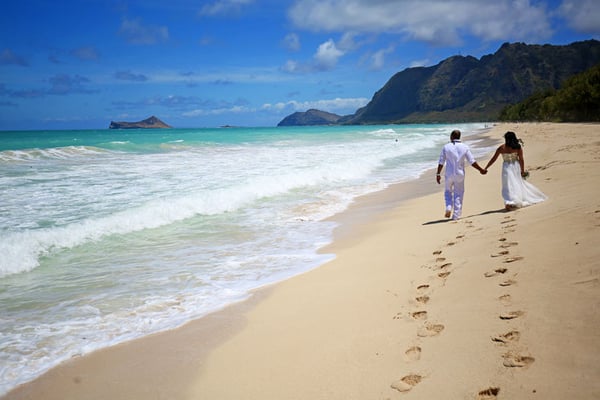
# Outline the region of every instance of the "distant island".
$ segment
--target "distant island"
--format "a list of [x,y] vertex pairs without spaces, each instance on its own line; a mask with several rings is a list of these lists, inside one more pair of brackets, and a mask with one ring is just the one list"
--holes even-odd
[[277,126],[394,124],[417,123],[450,123],[487,121],[498,120],[505,108],[523,101],[536,93],[546,93],[558,90],[566,80],[591,68],[600,62],[600,40],[588,40],[565,45],[530,45],[522,43],[504,43],[494,54],[486,55],[478,59],[474,57],[458,55],[450,57],[431,67],[411,67],[393,75],[384,86],[375,93],[369,103],[351,115],[340,116],[317,110],[293,113],[282,120]]
[[152,116],[144,120],[136,122],[119,122],[111,121],[109,129],[159,129],[172,128],[171,126],[165,123],[156,117]]
[[335,114],[313,109],[311,109],[305,112],[296,112],[284,118],[277,126],[297,126],[320,125],[335,125],[340,120],[341,116]]

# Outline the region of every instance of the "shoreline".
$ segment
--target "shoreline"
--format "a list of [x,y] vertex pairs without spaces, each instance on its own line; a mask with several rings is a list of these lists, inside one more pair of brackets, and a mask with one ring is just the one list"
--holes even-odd
[[[434,193],[439,188],[428,180],[429,172],[435,171],[435,168],[430,168],[417,178],[404,181],[390,185],[384,189],[358,196],[345,210],[325,219],[325,221],[332,221],[337,224],[332,233],[332,240],[317,250],[317,254],[330,254],[336,256],[332,246],[342,238],[352,234],[355,228],[359,229],[371,218],[390,210],[407,200]],[[99,348],[88,353],[78,355],[66,360],[62,361],[31,380],[18,385],[4,395],[23,385],[27,385],[53,370],[71,361],[118,346],[124,346],[132,342],[149,338],[156,335],[167,334],[182,328],[191,323],[203,323],[202,321],[216,313],[226,312],[230,308],[239,306],[244,309],[243,302],[251,306],[253,301],[259,301],[268,291],[272,287],[282,282],[320,267],[328,262],[324,261],[318,265],[280,280],[257,287],[252,289],[238,300],[223,305],[201,316],[186,322],[176,327],[155,332],[138,337]],[[485,135],[492,129],[488,127],[471,131],[464,138],[466,142],[474,141],[473,149],[480,147],[489,147],[494,141]],[[211,327],[209,331],[216,329],[214,322],[207,322]],[[210,345],[203,353],[207,353],[214,345]],[[4,396],[0,392],[0,399]]]
[[[508,214],[503,211],[497,165],[484,177],[469,171],[463,221],[444,221],[441,188],[415,198],[397,200],[390,188],[358,202],[357,207],[383,207],[372,221],[345,221],[327,251],[335,249],[336,259],[306,273],[253,292],[252,298],[171,331],[163,332],[71,360],[6,394],[3,399],[38,398],[52,399],[139,398],[217,398],[222,399],[329,398],[398,398],[404,390],[419,398],[432,398],[443,384],[450,398],[493,398],[496,387],[505,398],[524,398],[536,393],[539,398],[563,398],[565,394],[598,395],[600,373],[593,360],[600,347],[594,333],[600,319],[593,312],[597,305],[598,267],[593,264],[599,255],[591,238],[598,232],[600,214],[595,196],[598,173],[592,172],[591,180],[579,170],[595,161],[593,135],[600,128],[583,124],[499,124],[485,135],[499,138],[508,125],[525,139],[526,166],[533,171],[532,182],[551,197],[547,202]],[[497,317],[507,308],[524,313],[508,321],[522,337],[518,343],[495,344],[489,337],[501,333],[507,322]],[[489,284],[510,275],[484,277],[495,264],[506,265],[514,284],[507,287]],[[578,137],[552,137],[545,131],[568,128],[584,132]],[[508,254],[491,258],[502,250],[523,258],[507,262]],[[501,239],[518,245],[498,251]],[[565,230],[576,240],[577,244],[560,239]],[[557,263],[549,249],[563,250]],[[518,367],[504,367],[505,360],[525,364]],[[581,345],[572,344],[567,334],[575,334]],[[559,269],[566,264],[578,270],[576,276],[568,269]],[[559,292],[556,299],[535,297]],[[553,333],[567,320],[565,332]],[[389,209],[381,204],[387,198],[393,204]],[[578,263],[572,263],[576,245]],[[566,227],[563,223],[575,220],[577,224]],[[579,296],[570,294],[573,284]],[[529,144],[528,131],[535,137]],[[536,339],[541,332],[546,342]],[[498,300],[507,293],[511,299]],[[547,276],[546,266],[554,266]],[[567,156],[578,155],[574,162]]]

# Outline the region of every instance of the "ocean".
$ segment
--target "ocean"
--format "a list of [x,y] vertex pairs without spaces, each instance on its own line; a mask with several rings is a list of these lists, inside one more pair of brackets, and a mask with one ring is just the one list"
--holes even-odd
[[[251,290],[303,273],[332,259],[334,255],[317,252],[331,241],[335,224],[330,217],[345,210],[358,196],[384,189],[392,184],[413,179],[436,165],[441,146],[447,142],[451,129],[462,129],[464,140],[485,128],[484,123],[456,125],[411,125],[137,130],[0,131],[0,395],[36,377],[65,360],[115,344],[173,328],[248,297]],[[489,150],[472,148],[482,154]]]

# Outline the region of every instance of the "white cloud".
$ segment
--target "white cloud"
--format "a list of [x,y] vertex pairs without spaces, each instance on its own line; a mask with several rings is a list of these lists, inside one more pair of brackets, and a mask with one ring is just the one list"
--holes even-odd
[[99,55],[98,52],[95,47],[90,46],[86,46],[84,47],[80,47],[72,50],[71,53],[74,57],[81,59],[79,60],[88,61],[94,61],[99,59]]
[[116,71],[114,75],[115,79],[122,80],[138,82],[144,82],[148,80],[147,76],[146,76],[142,74],[137,74],[132,72],[128,70],[124,70],[120,71]]
[[394,46],[389,46],[388,48],[382,49],[378,51],[371,55],[371,69],[378,70],[383,68],[385,64],[385,56],[394,52]]
[[559,14],[564,17],[571,28],[580,32],[593,34],[597,35],[600,34],[600,3],[596,0],[564,0],[559,10]]
[[289,33],[291,34],[286,35],[284,39],[282,41],[282,45],[287,49],[291,51],[299,51],[301,47],[300,43],[300,39],[298,35],[294,33]]
[[484,40],[520,40],[529,41],[547,38],[551,35],[549,18],[543,5],[533,4],[528,0],[301,0],[297,0],[289,11],[289,17],[297,27],[314,31],[374,33],[397,33],[407,39],[413,39],[440,45],[451,44],[456,45],[461,43],[461,37],[467,33],[477,36]]
[[130,19],[123,19],[119,32],[120,35],[125,38],[128,43],[140,45],[149,45],[168,41],[169,36],[169,32],[167,27],[163,26],[143,25],[140,19],[128,20]]
[[305,111],[309,109],[316,109],[336,113],[353,113],[359,108],[365,106],[370,100],[366,98],[337,98],[333,99],[309,101],[300,102],[296,101],[280,102],[272,104],[268,103],[263,105],[261,109],[268,111],[286,112]]
[[365,98],[337,98],[333,99],[321,100],[298,102],[300,101],[293,101],[263,104],[259,110],[255,108],[244,105],[233,105],[224,107],[204,108],[200,108],[184,112],[181,115],[185,117],[194,117],[209,116],[229,114],[242,114],[255,113],[258,111],[280,114],[298,111],[305,111],[309,109],[317,109],[329,112],[344,114],[349,114],[354,112],[368,103],[369,99]]
[[288,60],[285,65],[280,68],[281,71],[289,73],[298,74],[308,73],[316,71],[328,71],[333,69],[337,65],[339,58],[343,56],[345,52],[339,49],[336,44],[332,39],[330,39],[318,46],[316,53],[313,56],[312,62],[301,62],[293,60]]
[[255,109],[244,106],[233,106],[231,107],[218,108],[210,109],[198,109],[182,113],[182,116],[187,117],[209,116],[214,115],[232,114],[249,113],[253,113],[257,111]]
[[344,56],[344,52],[337,48],[335,43],[331,38],[329,40],[319,46],[315,55],[314,54],[314,59],[316,63],[316,68],[320,70],[329,70],[333,69],[336,65],[340,57]]
[[410,63],[409,67],[413,68],[414,67],[422,67],[428,65],[430,62],[431,61],[427,59],[423,59],[421,60],[415,60]]
[[206,16],[227,15],[231,13],[239,13],[242,7],[246,5],[250,4],[255,0],[219,0],[212,3],[204,5],[199,11],[199,15]]
[[347,32],[342,35],[342,37],[337,44],[340,49],[344,51],[351,51],[356,49],[361,45],[355,41],[356,34],[352,32]]
[[291,74],[297,73],[301,73],[306,72],[310,69],[308,68],[297,61],[293,60],[290,60],[286,61],[285,65],[281,67],[282,72],[293,73]]

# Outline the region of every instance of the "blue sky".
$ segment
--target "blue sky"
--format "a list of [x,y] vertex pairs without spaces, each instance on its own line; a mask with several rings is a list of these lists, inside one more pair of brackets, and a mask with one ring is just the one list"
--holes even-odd
[[366,103],[395,73],[409,67],[434,65],[451,55],[471,55],[477,57],[493,53],[505,42],[568,44],[574,41],[600,38],[600,2],[596,0],[291,0],[54,0],[5,0],[0,15],[0,130],[37,129],[85,129],[107,128],[111,121],[136,121],[154,115],[175,127],[215,127],[223,125],[273,126],[290,113],[316,108],[342,115],[351,114]]

